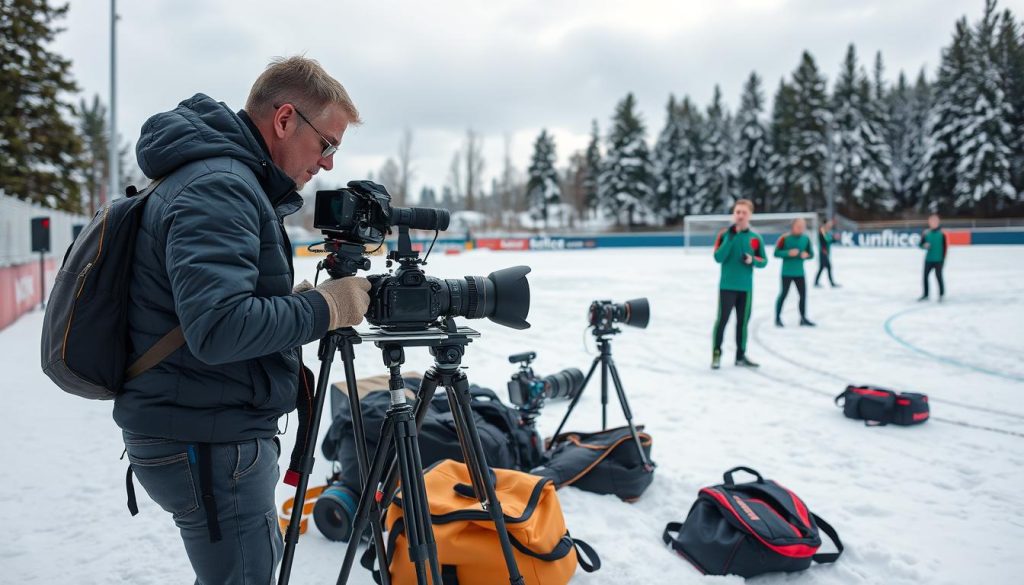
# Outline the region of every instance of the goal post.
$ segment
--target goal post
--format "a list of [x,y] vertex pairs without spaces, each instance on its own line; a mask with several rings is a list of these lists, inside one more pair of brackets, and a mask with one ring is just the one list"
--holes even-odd
[[[766,245],[773,246],[778,237],[790,230],[792,222],[796,219],[802,218],[806,221],[808,234],[812,241],[812,245],[816,245],[816,236],[819,225],[818,214],[811,212],[795,212],[793,213],[756,213],[751,219],[751,228],[764,238]],[[720,230],[729,227],[732,223],[732,214],[714,214],[712,215],[689,215],[684,218],[683,234],[684,248],[688,252],[695,248],[713,246],[715,238]]]

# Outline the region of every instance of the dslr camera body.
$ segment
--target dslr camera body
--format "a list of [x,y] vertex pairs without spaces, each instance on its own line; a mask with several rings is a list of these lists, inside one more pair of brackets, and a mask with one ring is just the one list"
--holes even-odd
[[487,276],[469,276],[459,279],[440,279],[426,275],[422,268],[426,263],[411,246],[409,229],[443,231],[449,227],[450,214],[447,210],[417,207],[391,207],[391,198],[384,187],[370,181],[350,181],[346,189],[317,191],[314,212],[314,226],[324,234],[327,256],[319,265],[334,278],[342,278],[370,268],[369,259],[365,257],[366,246],[381,245],[394,226],[399,228],[398,246],[388,254],[388,268],[397,262],[399,266],[393,272],[367,276],[371,283],[370,304],[365,317],[370,324],[391,331],[420,331],[439,324],[450,317],[487,318],[499,324],[515,329],[527,329],[530,294],[527,278],[530,267],[519,266],[496,271]]
[[540,377],[535,374],[530,364],[536,357],[536,352],[530,351],[509,356],[509,363],[519,364],[519,370],[513,374],[507,384],[510,402],[516,406],[525,422],[531,423],[543,406],[547,399],[573,399],[580,391],[584,382],[584,377],[581,371],[575,368],[567,368],[546,377]]

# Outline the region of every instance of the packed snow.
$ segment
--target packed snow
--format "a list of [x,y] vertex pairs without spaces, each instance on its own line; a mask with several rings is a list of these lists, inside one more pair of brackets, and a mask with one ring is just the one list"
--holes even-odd
[[[538,351],[535,368],[541,376],[569,366],[587,370],[594,356],[594,341],[585,331],[585,312],[591,300],[649,297],[653,315],[646,331],[625,327],[612,346],[634,417],[654,438],[652,455],[658,466],[654,483],[636,504],[567,488],[558,493],[570,531],[597,549],[604,567],[594,574],[577,573],[573,584],[742,583],[740,577],[705,578],[660,542],[665,523],[683,520],[700,487],[720,483],[723,471],[746,464],[793,490],[837,529],[847,549],[837,563],[758,579],[761,584],[1020,583],[1024,542],[1024,266],[1016,247],[952,248],[946,267],[947,301],[919,303],[922,252],[908,249],[836,249],[834,275],[843,288],[809,288],[809,313],[818,328],[799,328],[795,294],[790,293],[780,330],[771,321],[779,277],[778,261],[757,273],[748,355],[763,365],[758,372],[732,367],[734,319],[727,328],[722,371],[709,370],[718,272],[709,252],[662,249],[553,252],[477,252],[431,256],[427,273],[441,278],[478,274],[517,264],[531,265],[531,330],[513,331],[485,321],[463,322],[482,331],[464,360],[471,381],[503,392],[512,368],[505,356],[527,350]],[[63,394],[38,369],[40,312],[33,312],[0,333],[0,357],[7,407],[4,481],[0,486],[0,523],[9,534],[0,545],[0,583],[150,584],[191,583],[194,578],[172,520],[139,489],[140,516],[131,518],[125,507],[123,446],[108,403],[86,401]],[[854,381],[930,394],[933,419],[919,427],[870,427],[844,418],[831,399]],[[334,583],[346,547],[311,528],[299,541],[292,583]],[[566,428],[594,431],[600,426],[599,386],[591,383]],[[356,371],[360,377],[383,373],[379,350],[366,343],[357,348]],[[539,419],[541,433],[552,433],[567,405],[552,401]],[[408,369],[422,371],[431,365],[426,351],[408,350]],[[297,259],[298,278],[313,278],[315,260]],[[330,466],[321,456],[311,483],[320,483]],[[350,583],[372,584],[369,573],[357,568]],[[609,424],[620,425],[623,418],[613,397]],[[318,372],[315,343],[305,351],[307,363]],[[278,490],[279,504],[295,492],[283,483]],[[284,442],[287,453],[296,428],[294,416]],[[331,381],[344,378],[338,355]],[[381,259],[374,258],[374,273],[383,270]]]

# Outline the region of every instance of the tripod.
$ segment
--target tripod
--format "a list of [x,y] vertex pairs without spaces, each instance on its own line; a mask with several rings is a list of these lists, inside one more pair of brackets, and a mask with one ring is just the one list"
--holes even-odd
[[[376,536],[383,531],[380,510],[388,507],[394,498],[399,478],[402,486],[402,506],[410,560],[414,563],[418,584],[426,585],[429,570],[431,583],[438,585],[442,582],[423,477],[423,471],[417,436],[428,406],[438,386],[444,386],[453,415],[458,438],[471,479],[474,494],[494,522],[512,585],[521,585],[525,582],[519,572],[506,528],[503,511],[495,493],[494,482],[487,468],[486,458],[473,418],[468,378],[460,369],[461,359],[472,337],[478,337],[480,333],[465,327],[456,329],[452,320],[448,319],[444,330],[403,333],[380,332],[364,336],[380,348],[389,371],[390,406],[385,416],[379,441],[372,459],[368,475],[362,477],[363,483],[352,532],[337,583],[342,585],[347,583],[361,537],[368,523],[373,525],[374,543],[382,579],[387,575],[388,565],[382,554],[383,546]],[[415,410],[406,400],[401,370],[406,347],[428,347],[436,363],[425,374],[418,392]],[[360,409],[352,408],[353,420],[361,419]]]
[[[306,435],[307,439],[299,467],[299,476],[296,483],[296,494],[289,525],[285,535],[285,548],[278,583],[284,585],[289,583],[295,549],[300,535],[301,521],[309,476],[312,472],[320,422],[334,355],[338,350],[342,354],[350,407],[353,413],[360,413],[359,398],[356,385],[353,346],[361,342],[360,335],[350,327],[328,332],[321,340],[318,351],[321,367],[311,409],[310,427]],[[368,472],[368,463],[364,431],[361,417],[355,416],[353,423],[360,479],[366,479]],[[386,560],[383,544],[383,535],[379,523],[374,526],[373,539],[376,546],[378,562],[383,564]],[[389,577],[385,574],[382,581],[382,585],[390,585]]]
[[615,389],[632,437],[645,470],[649,472],[653,471],[655,464],[651,462],[644,451],[641,440],[632,419],[632,414],[615,364],[611,354],[611,336],[622,331],[615,327],[604,328],[593,327],[592,332],[598,342],[600,353],[594,360],[579,391],[571,402],[565,415],[552,437],[553,439],[559,436],[566,422],[576,406],[586,387],[599,364],[601,369],[602,431],[607,429],[608,379],[610,373]]

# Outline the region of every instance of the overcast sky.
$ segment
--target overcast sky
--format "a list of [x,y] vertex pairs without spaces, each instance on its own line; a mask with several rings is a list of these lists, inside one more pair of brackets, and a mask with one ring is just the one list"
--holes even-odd
[[[689,95],[705,108],[718,83],[731,109],[737,105],[742,84],[753,69],[763,77],[769,100],[781,77],[791,74],[803,49],[809,49],[832,84],[848,43],[855,42],[863,64],[869,67],[875,51],[882,50],[890,80],[902,69],[913,77],[924,66],[931,78],[957,18],[966,14],[972,22],[981,16],[984,0],[684,0],[601,2],[593,0],[497,0],[412,2],[165,0],[127,2],[118,2],[118,131],[134,144],[144,119],[200,91],[240,109],[252,83],[273,56],[303,53],[317,60],[347,87],[366,123],[348,131],[332,172],[320,175],[339,184],[378,170],[386,158],[395,155],[403,126],[414,130],[414,194],[424,184],[440,187],[446,181],[450,159],[471,127],[484,137],[487,182],[501,170],[505,136],[511,136],[513,162],[520,172],[526,169],[536,136],[543,127],[554,133],[560,165],[573,151],[585,148],[593,118],[605,132],[614,106],[629,90],[636,94],[651,142],[660,130],[669,93]],[[71,0],[65,31],[57,37],[56,50],[73,60],[72,73],[85,95],[109,98],[109,1]],[[1000,6],[1024,15],[1024,0],[1001,0]]]

